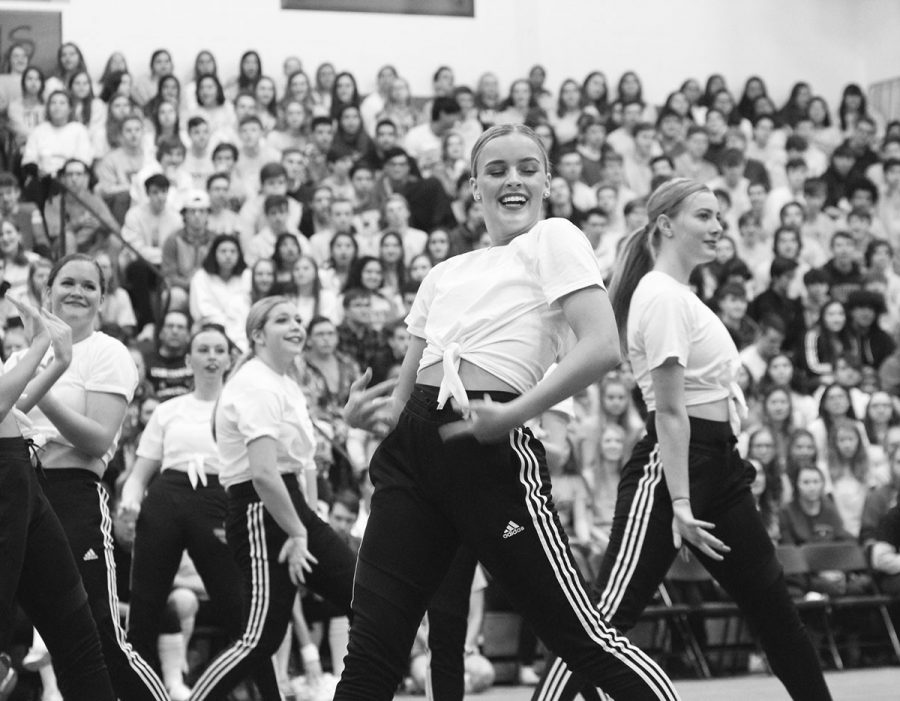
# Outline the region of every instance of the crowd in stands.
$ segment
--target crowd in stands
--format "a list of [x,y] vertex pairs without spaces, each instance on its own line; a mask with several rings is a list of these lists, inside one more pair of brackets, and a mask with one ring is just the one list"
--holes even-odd
[[[4,115],[0,181],[0,278],[7,293],[39,304],[50,263],[64,251],[94,255],[110,279],[98,327],[128,343],[142,376],[109,482],[128,470],[142,427],[157,404],[189,390],[192,378],[184,360],[191,328],[208,322],[223,326],[237,354],[247,348],[243,322],[253,301],[278,292],[294,299],[309,330],[302,376],[319,437],[320,499],[360,513],[351,533],[360,535],[365,524],[368,459],[383,434],[349,428],[340,420],[351,382],[370,367],[376,382],[395,374],[409,341],[403,318],[425,274],[448,257],[489,245],[479,203],[471,198],[467,156],[478,135],[491,124],[524,123],[534,128],[551,154],[553,169],[545,215],[575,222],[594,247],[605,278],[611,275],[622,238],[646,222],[645,198],[663,180],[683,176],[706,182],[719,200],[724,231],[715,261],[694,271],[692,287],[729,328],[744,361],[742,384],[751,409],[738,443],[758,472],[754,490],[773,541],[789,544],[850,538],[870,547],[886,584],[900,590],[900,345],[900,123],[871,112],[861,87],[849,83],[840,95],[818,96],[810,83],[796,82],[785,101],[770,95],[760,76],[730,87],[719,74],[675,86],[661,105],[645,100],[639,75],[628,71],[613,84],[599,70],[550,86],[540,65],[505,87],[488,71],[473,86],[457,85],[452,67],[438,67],[428,99],[413,98],[408,82],[388,64],[378,70],[375,91],[361,95],[354,75],[325,62],[309,73],[295,56],[273,70],[252,50],[242,55],[236,74],[201,50],[189,71],[162,48],[149,59],[114,52],[103,67],[86,66],[77,44],[64,43],[51,75],[30,64],[25,45],[9,48],[0,78],[0,112]],[[643,428],[643,405],[627,364],[534,425],[548,446],[557,507],[588,577],[604,548],[612,516],[618,472]],[[4,356],[28,343],[12,305],[0,300]]]

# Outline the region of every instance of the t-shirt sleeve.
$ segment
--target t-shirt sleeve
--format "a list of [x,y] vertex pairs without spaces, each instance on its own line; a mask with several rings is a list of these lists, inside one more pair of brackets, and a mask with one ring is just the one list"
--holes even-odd
[[[689,307],[680,296],[661,291],[645,298],[637,322],[637,331],[642,339],[649,371],[661,366],[667,359],[674,357],[680,366],[686,367],[691,343],[691,323]],[[631,315],[635,311],[632,304]]]
[[166,405],[161,403],[153,412],[147,424],[142,433],[136,452],[137,456],[145,459],[162,461],[163,457],[163,443],[164,435],[162,414],[166,413],[165,409]]
[[559,217],[541,222],[536,252],[537,260],[537,268],[541,286],[547,302],[551,304],[569,293],[588,287],[595,286],[605,289],[598,261],[585,235],[573,223]]
[[136,366],[125,346],[111,338],[111,343],[98,345],[91,364],[90,371],[85,383],[85,390],[90,391],[108,393],[124,396],[127,402],[131,401],[138,383],[138,375]]
[[427,274],[418,291],[405,321],[409,334],[425,339],[425,326],[429,310],[434,299],[437,275],[439,275],[438,268],[434,268]]
[[249,385],[234,402],[237,419],[238,430],[243,437],[245,445],[261,437],[270,437],[277,440],[279,436],[279,430],[284,418],[280,398],[277,392],[269,388],[263,387],[253,387],[251,392]]

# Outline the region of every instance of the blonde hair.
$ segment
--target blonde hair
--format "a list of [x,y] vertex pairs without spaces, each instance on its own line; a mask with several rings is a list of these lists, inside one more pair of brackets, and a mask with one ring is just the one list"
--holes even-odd
[[472,149],[470,168],[472,176],[477,176],[477,159],[488,142],[506,135],[518,133],[523,135],[532,140],[539,149],[545,171],[549,172],[550,167],[548,154],[539,136],[529,127],[522,124],[504,124],[493,126],[481,134]]
[[677,216],[686,200],[693,195],[703,192],[712,192],[704,184],[685,178],[675,178],[662,184],[651,195],[647,203],[648,224],[632,233],[626,240],[621,249],[610,286],[610,295],[620,337],[623,345],[627,344],[627,323],[629,306],[635,289],[641,278],[653,268],[659,249],[661,237],[658,221],[659,217],[665,215],[671,218]]

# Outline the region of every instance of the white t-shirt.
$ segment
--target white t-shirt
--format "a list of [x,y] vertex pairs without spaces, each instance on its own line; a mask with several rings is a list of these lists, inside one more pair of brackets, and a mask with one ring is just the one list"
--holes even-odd
[[202,469],[206,474],[219,474],[219,456],[211,430],[211,420],[216,401],[202,401],[190,393],[171,399],[161,404],[155,409],[142,434],[136,453],[138,457],[161,462],[161,471],[170,469],[185,472]]
[[642,278],[636,288],[630,304],[627,333],[629,357],[635,377],[649,411],[655,411],[655,400],[650,371],[659,367],[668,359],[674,357],[684,369],[685,406],[707,403],[732,396],[740,362],[737,349],[726,328],[713,311],[702,302],[687,285],[683,285],[667,274],[652,270]]
[[[54,398],[70,409],[85,415],[88,392],[107,393],[122,396],[130,403],[138,383],[138,374],[134,361],[125,346],[117,340],[96,330],[88,338],[73,344],[71,365],[51,389]],[[83,466],[85,456],[66,439],[36,405],[27,415],[16,413],[24,437],[34,439],[38,445],[54,443],[78,454],[78,461],[73,465],[44,463],[46,468]],[[100,458],[91,462],[91,468],[102,473],[116,449],[121,431],[121,424],[106,453]],[[14,354],[5,364],[6,372],[15,367],[26,351],[22,350]],[[53,359],[52,347],[41,362],[44,368]]]
[[301,469],[314,466],[316,442],[313,426],[304,396],[298,384],[289,378],[276,372],[257,358],[251,358],[226,384],[222,392],[215,418],[217,445],[221,464],[220,479],[226,488],[238,483],[251,481],[247,445],[254,440],[266,436],[274,438],[277,444],[276,467],[280,474],[298,473]]
[[585,235],[568,220],[554,218],[537,223],[530,231],[501,246],[494,246],[453,257],[434,267],[424,279],[406,321],[410,333],[427,341],[419,366],[420,370],[440,361],[453,344],[459,345],[459,357],[487,371],[520,392],[525,392],[542,378],[546,370],[561,354],[570,330],[558,301],[567,294],[591,286],[604,288],[596,258]]

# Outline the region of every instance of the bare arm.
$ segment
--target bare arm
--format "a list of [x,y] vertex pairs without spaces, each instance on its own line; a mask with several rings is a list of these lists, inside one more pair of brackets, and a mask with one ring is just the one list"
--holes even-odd
[[122,395],[101,392],[89,391],[87,395],[85,414],[66,406],[50,392],[37,404],[61,434],[67,440],[77,449],[94,458],[101,458],[108,450],[122,423],[127,406],[126,398]]
[[247,446],[252,482],[266,509],[272,516],[278,525],[288,536],[279,556],[279,563],[287,560],[291,578],[296,583],[304,580],[303,571],[311,571],[311,563],[317,562],[307,549],[307,530],[301,521],[283,481],[276,468],[276,458],[277,444],[275,438],[264,436],[251,441]]
[[695,519],[691,507],[688,465],[690,433],[690,425],[684,397],[684,368],[673,358],[669,358],[660,366],[651,370],[651,379],[656,400],[656,426],[663,471],[672,501],[673,517],[673,541],[676,548],[680,548],[683,538],[714,560],[723,560],[722,553],[726,553],[731,549],[709,532],[715,524]]
[[161,460],[138,457],[129,476],[122,487],[122,495],[119,508],[131,511],[135,513],[139,512],[142,501],[149,482],[161,467]]

